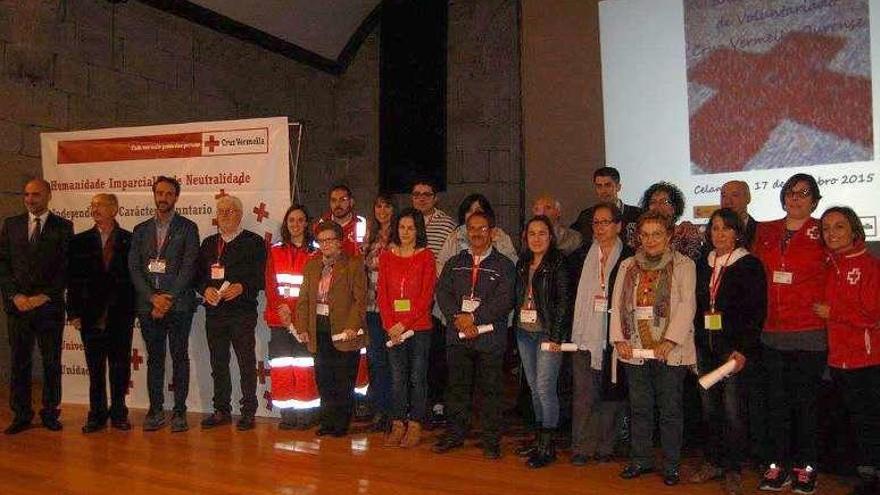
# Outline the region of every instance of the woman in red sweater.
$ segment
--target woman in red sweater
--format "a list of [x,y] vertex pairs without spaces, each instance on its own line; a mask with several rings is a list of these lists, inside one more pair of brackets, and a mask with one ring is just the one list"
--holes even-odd
[[814,305],[815,314],[827,322],[828,342],[828,362],[834,379],[841,387],[845,405],[849,411],[856,430],[859,455],[858,473],[861,481],[853,494],[880,494],[878,475],[880,471],[880,327],[880,263],[866,250],[864,229],[858,215],[849,207],[831,207],[821,217],[822,238],[831,255],[831,265],[827,274],[824,302]]
[[826,258],[821,240],[818,220],[810,216],[822,198],[816,180],[808,174],[796,174],[787,180],[780,192],[780,201],[787,215],[782,219],[758,225],[753,253],[763,262],[767,279],[767,316],[761,336],[768,404],[768,433],[771,444],[770,463],[759,486],[763,491],[778,491],[791,484],[794,492],[808,495],[815,490],[817,462],[817,403],[818,389],[827,361],[827,337],[824,321],[813,312],[813,305],[824,298]]
[[436,267],[433,254],[427,247],[427,236],[423,216],[418,210],[410,208],[403,211],[393,222],[391,230],[391,249],[386,250],[380,255],[377,299],[383,327],[388,335],[393,388],[392,428],[385,441],[386,446],[415,447],[420,441],[422,425],[426,418],[428,356],[433,325],[431,315],[436,277]]
[[269,348],[273,402],[273,407],[279,409],[281,414],[280,429],[306,429],[315,421],[320,403],[314,379],[314,360],[304,345],[296,341],[291,330],[303,277],[303,267],[310,258],[314,256],[308,212],[304,206],[295,203],[288,209],[283,218],[281,229],[281,241],[271,246],[266,264],[265,287],[266,300],[265,317],[271,332]]

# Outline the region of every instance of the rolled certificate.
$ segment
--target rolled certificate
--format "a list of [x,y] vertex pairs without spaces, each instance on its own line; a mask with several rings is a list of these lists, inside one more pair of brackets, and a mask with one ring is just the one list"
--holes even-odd
[[228,281],[224,281],[220,287],[218,288],[218,292],[222,294],[225,290],[229,288],[230,284]]
[[656,357],[653,349],[633,349],[632,351],[634,359],[656,359]]
[[[330,337],[334,342],[347,340],[346,335],[347,334],[342,333],[338,333],[340,334],[334,334]],[[356,335],[359,336],[365,335],[363,329],[358,329]]]
[[736,367],[736,362],[734,359],[730,359],[721,366],[699,378],[698,383],[705,389],[709,389],[723,379],[732,374]]
[[396,344],[389,339],[386,343],[386,348],[391,348],[402,343],[404,341],[413,336],[415,332],[412,330],[408,330],[404,332],[399,336],[399,340]]
[[[574,352],[578,350],[577,344],[573,343],[563,343],[559,345],[562,352]],[[549,351],[550,347],[550,342],[545,342],[541,344],[541,351]]]
[[303,339],[298,332],[297,333],[294,326],[292,323],[288,325],[288,329],[290,333],[294,336],[298,343],[305,344],[307,343],[307,336]]
[[[482,325],[478,325],[477,327],[478,333],[480,335],[493,331],[494,328],[492,324],[486,324]],[[466,335],[462,332],[458,332],[460,333],[458,334],[460,339],[464,339]]]

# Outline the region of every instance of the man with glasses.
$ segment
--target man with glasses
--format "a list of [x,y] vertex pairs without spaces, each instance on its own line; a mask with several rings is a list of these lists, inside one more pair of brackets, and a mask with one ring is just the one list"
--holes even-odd
[[[593,175],[593,185],[597,198],[597,203],[609,203],[618,207],[622,214],[621,238],[625,240],[626,233],[636,222],[642,211],[640,207],[624,204],[618,197],[621,187],[619,170],[606,166],[596,170]],[[582,210],[577,219],[570,227],[579,232],[585,240],[593,239],[592,224],[592,217],[595,206]]]
[[164,409],[166,344],[170,352],[172,364],[172,387],[174,395],[174,406],[171,421],[171,432],[182,432],[188,430],[186,415],[186,402],[189,389],[190,367],[188,347],[192,319],[196,306],[194,283],[199,245],[198,227],[194,222],[175,212],[175,206],[180,194],[180,183],[174,178],[159,175],[152,186],[156,208],[155,216],[137,225],[133,232],[128,261],[129,269],[137,294],[137,312],[147,352],[147,381],[150,405],[143,427],[144,431],[157,431],[166,425]]
[[367,232],[367,222],[365,218],[354,214],[355,201],[350,188],[344,184],[336,184],[329,190],[329,209],[314,225],[316,234],[318,225],[322,221],[333,221],[342,227],[344,235],[342,241],[342,250],[350,256],[362,253],[362,246],[365,241]]
[[[420,178],[414,182],[411,190],[412,206],[421,212],[424,218],[429,248],[436,258],[449,235],[455,230],[456,224],[454,219],[437,207],[439,200],[439,194],[434,182],[427,178]],[[433,314],[434,329],[431,340],[428,375],[428,397],[431,409],[430,427],[442,423],[444,418],[444,410],[443,397],[447,372],[446,366],[444,336],[445,330],[441,320],[439,307],[435,304]]]
[[197,288],[203,294],[206,311],[206,333],[210,356],[214,390],[213,403],[215,412],[201,422],[202,429],[208,429],[231,423],[231,386],[229,364],[231,346],[235,353],[240,373],[241,401],[241,416],[236,426],[239,431],[252,430],[257,406],[256,387],[255,328],[257,320],[257,296],[264,286],[266,251],[263,237],[241,227],[243,210],[241,201],[236,196],[228,195],[217,200],[216,218],[219,233],[206,237],[199,250]]
[[514,307],[516,273],[514,263],[491,247],[496,218],[491,212],[479,211],[470,215],[466,223],[469,248],[460,252],[445,264],[435,292],[437,301],[447,321],[446,348],[449,371],[446,398],[448,423],[445,433],[433,447],[434,453],[444,453],[462,446],[468,430],[473,402],[479,396],[480,402],[483,454],[487,459],[497,459],[501,456],[500,439],[502,388],[502,366],[507,337],[508,315]]

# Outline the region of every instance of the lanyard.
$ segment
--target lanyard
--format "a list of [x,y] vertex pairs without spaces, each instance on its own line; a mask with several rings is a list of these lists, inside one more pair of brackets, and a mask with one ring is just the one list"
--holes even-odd
[[604,295],[606,292],[605,269],[605,265],[607,261],[607,257],[605,253],[602,253],[599,262],[600,266],[599,277],[599,283]]
[[[733,252],[732,250],[727,256],[724,263],[717,272],[718,273],[717,277],[714,268],[710,280],[710,307],[712,312],[714,313],[717,294],[720,287],[720,282],[727,267]],[[718,262],[718,258],[716,255],[716,263]]]
[[225,250],[226,242],[221,236],[218,241],[217,248],[217,253],[216,264],[220,265],[219,264]]
[[530,270],[528,281],[527,296],[526,305],[526,309],[534,309],[533,298],[533,281],[535,272]]
[[475,289],[478,281],[479,275],[479,258],[477,255],[473,255],[473,263],[471,271],[471,298],[473,298],[475,293]]
[[157,221],[156,226],[156,238],[157,252],[156,257],[161,259],[165,247],[167,243],[168,238],[171,234],[170,227],[170,220],[168,224],[163,230],[165,234],[164,236],[160,235],[160,229]]
[[319,302],[326,302],[330,287],[332,283],[333,271],[333,267],[331,267],[326,277],[322,275],[319,281],[318,292]]

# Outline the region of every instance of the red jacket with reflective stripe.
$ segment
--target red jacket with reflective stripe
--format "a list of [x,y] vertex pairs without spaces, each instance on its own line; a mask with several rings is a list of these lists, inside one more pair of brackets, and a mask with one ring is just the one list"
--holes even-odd
[[284,327],[283,323],[277,311],[277,307],[283,303],[287,303],[291,310],[291,319],[295,322],[295,314],[298,297],[299,289],[302,284],[303,267],[310,258],[314,256],[314,252],[309,252],[306,248],[278,243],[271,247],[266,265],[265,290],[267,302],[264,315],[268,325],[272,327]]
[[880,329],[877,324],[880,320],[880,262],[869,253],[862,244],[849,254],[833,255],[827,276],[825,291],[827,303],[830,307],[830,314],[827,322],[829,350],[828,363],[831,367],[849,369],[880,365]]
[[[346,224],[342,226],[344,237],[342,241],[341,249],[350,256],[360,255],[363,254],[363,245],[366,241],[367,229],[367,223],[366,219],[360,216],[354,215],[352,219]],[[316,223],[315,221],[313,228],[317,236],[317,228],[320,222],[327,222],[332,221],[332,217],[330,213],[325,213]]]
[[[784,219],[770,222],[763,222],[758,225],[754,247],[754,253],[764,264],[767,280],[768,301],[767,316],[764,326],[765,332],[793,332],[822,329],[826,326],[824,321],[813,312],[813,305],[824,298],[824,293],[826,266],[826,255],[820,240],[819,222],[815,219],[810,217],[789,241],[787,248],[783,252],[782,245],[786,229]],[[792,274],[792,284],[774,283],[774,272],[788,272]]]
[[[431,251],[426,248],[410,257],[406,258],[396,255],[389,249],[382,252],[379,258],[379,269],[377,287],[377,300],[383,328],[387,331],[398,322],[402,322],[406,330],[429,331],[433,328],[431,314],[434,298],[434,287],[437,279],[435,259]],[[409,311],[395,311],[394,300],[409,300]]]

